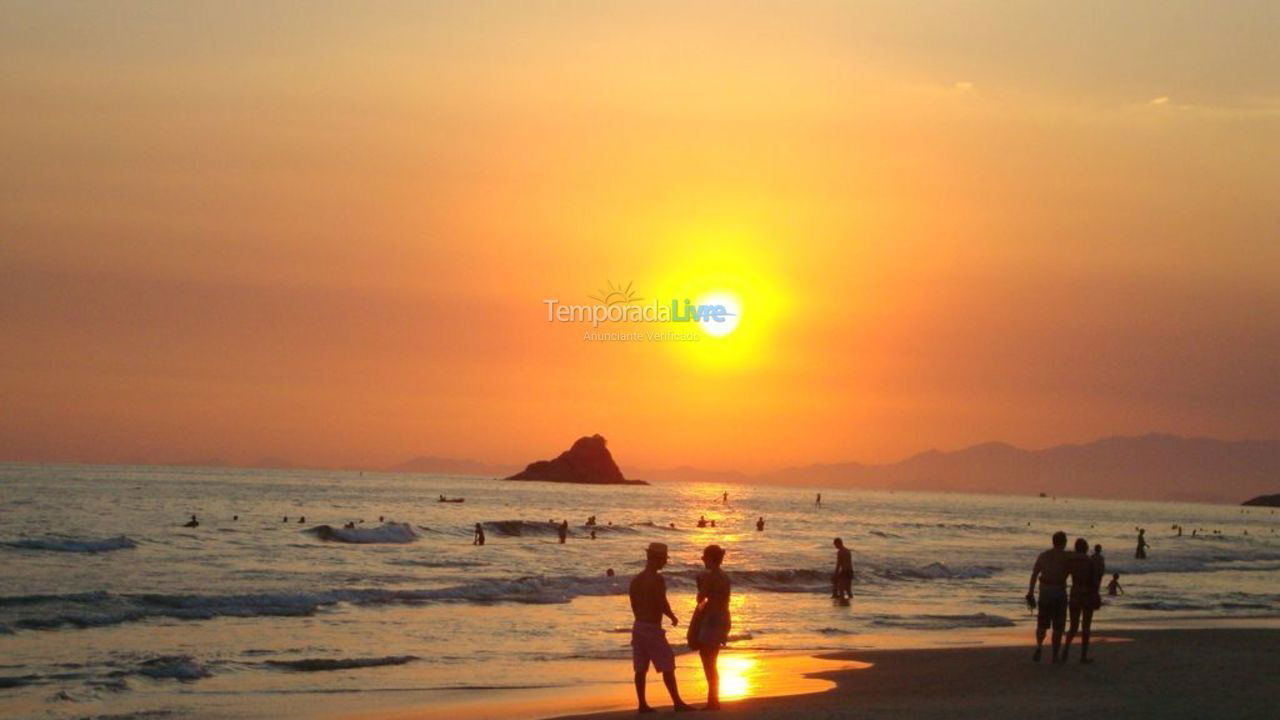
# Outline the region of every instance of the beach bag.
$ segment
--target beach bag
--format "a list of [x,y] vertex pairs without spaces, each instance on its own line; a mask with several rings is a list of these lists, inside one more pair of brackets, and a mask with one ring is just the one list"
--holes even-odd
[[697,651],[701,649],[702,644],[700,639],[703,621],[705,616],[707,600],[699,602],[687,626],[686,639],[690,649]]

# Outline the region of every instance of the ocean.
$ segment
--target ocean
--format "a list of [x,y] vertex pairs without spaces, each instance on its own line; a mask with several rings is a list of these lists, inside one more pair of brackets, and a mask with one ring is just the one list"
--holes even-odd
[[[1267,508],[1076,499],[1059,487],[1057,497],[953,495],[687,483],[643,486],[593,486],[504,482],[485,478],[326,471],[0,464],[0,717],[315,717],[387,705],[446,703],[532,690],[572,693],[597,683],[630,684],[627,582],[641,568],[647,543],[664,541],[672,550],[666,575],[673,606],[683,621],[690,615],[701,549],[712,542],[724,546],[734,593],[731,650],[759,655],[978,642],[993,631],[1031,631],[1032,617],[1022,602],[1031,565],[1056,529],[1104,546],[1109,572],[1118,572],[1125,592],[1098,611],[1094,630],[1199,621],[1230,622],[1280,616],[1280,515]],[[828,598],[837,535],[852,549],[857,576],[854,602],[843,608]],[[1147,528],[1149,559],[1134,560],[1137,527]],[[475,522],[485,527],[487,545],[471,545]],[[568,519],[569,541],[561,546],[554,525]],[[596,515],[595,540],[584,522]],[[716,527],[696,528],[700,515]],[[200,527],[182,527],[193,513]],[[438,503],[440,494],[466,502]]]

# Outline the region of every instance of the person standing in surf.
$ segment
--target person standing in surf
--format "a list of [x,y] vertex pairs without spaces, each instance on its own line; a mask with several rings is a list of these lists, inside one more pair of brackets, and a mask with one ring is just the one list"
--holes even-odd
[[851,587],[854,575],[850,550],[845,547],[842,538],[836,537],[832,544],[837,548],[835,569],[832,579],[833,586],[832,597],[839,600],[846,601],[851,599],[852,595]]
[[646,564],[644,570],[635,576],[628,587],[634,619],[631,640],[635,689],[640,713],[655,712],[646,702],[646,681],[649,664],[661,674],[677,712],[695,709],[680,698],[676,681],[674,654],[667,640],[662,624],[663,615],[671,619],[673,627],[679,624],[669,604],[666,594],[665,580],[659,571],[667,564],[668,550],[666,543],[650,543],[646,551]]
[[1146,559],[1147,556],[1146,551],[1149,546],[1145,539],[1145,527],[1139,530],[1136,550],[1135,553],[1135,559]]
[[727,641],[731,623],[729,600],[731,589],[730,580],[721,568],[726,550],[715,544],[705,547],[702,557],[706,570],[697,575],[697,601],[699,605],[699,627],[697,633],[697,646],[706,678],[708,693],[708,700],[704,710],[720,710],[717,660],[720,649]]

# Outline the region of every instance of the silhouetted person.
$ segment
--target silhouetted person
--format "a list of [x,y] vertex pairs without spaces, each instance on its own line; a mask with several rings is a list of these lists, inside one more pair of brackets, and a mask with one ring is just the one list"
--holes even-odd
[[854,574],[852,564],[851,551],[845,547],[842,538],[836,537],[832,544],[837,548],[836,559],[836,564],[832,579],[832,597],[841,600],[849,600],[852,596],[851,588]]
[[728,501],[728,495],[727,491],[725,491],[722,496],[722,503],[727,505]]
[[1095,544],[1093,553],[1090,557],[1094,578],[1095,586],[1100,590],[1102,581],[1105,576],[1106,570],[1106,566],[1105,559],[1102,552],[1102,546],[1099,544]]
[[238,515],[233,515],[233,521],[238,521]]
[[188,522],[183,525],[183,527],[194,528],[199,526],[199,523],[197,519],[196,515],[193,514]]
[[716,527],[716,521],[713,519],[709,521],[709,526],[713,528]]
[[606,572],[606,576],[609,577],[613,577],[615,576],[615,572],[613,568],[607,568]]
[[1078,631],[1081,635],[1081,663],[1091,663],[1088,654],[1093,613],[1101,604],[1094,561],[1088,554],[1089,546],[1083,538],[1078,538],[1074,545],[1074,552],[1067,559],[1068,572],[1072,582],[1069,597],[1070,624],[1061,653],[1061,661],[1066,663],[1071,644]]
[[1119,581],[1119,573],[1114,573],[1111,580],[1108,584],[1108,594],[1111,596],[1115,596],[1118,594],[1123,595],[1124,593]]
[[667,640],[662,624],[662,616],[670,617],[673,627],[678,625],[678,620],[671,609],[666,594],[665,582],[659,571],[667,564],[668,550],[664,543],[650,543],[646,551],[646,564],[644,570],[633,578],[628,589],[634,618],[631,642],[633,657],[634,680],[639,712],[645,713],[654,711],[646,702],[646,677],[650,663],[660,672],[677,711],[693,710],[680,697],[676,683],[674,654]]
[[474,534],[473,545],[482,546],[485,544],[485,534],[481,523],[476,523],[474,529]]
[[[384,522],[384,516],[382,516],[380,515],[378,520],[380,523]],[[363,520],[360,521],[363,522]]]
[[305,523],[305,516],[300,516],[298,523],[301,524]]
[[704,528],[708,525],[704,515],[700,517],[697,523],[697,528]]
[[589,527],[596,525],[596,516],[592,515],[586,521],[585,525]]
[[816,507],[820,507],[822,502],[822,497],[821,493],[817,493],[816,497],[815,504]]
[[719,678],[716,664],[721,646],[727,642],[731,623],[729,604],[731,585],[728,577],[721,568],[726,551],[717,545],[711,545],[704,549],[702,557],[706,570],[697,576],[697,599],[701,620],[697,635],[697,648],[702,662],[708,690],[708,700],[704,710],[716,710],[720,708],[719,697]]
[[1147,556],[1146,551],[1149,546],[1145,539],[1145,529],[1139,529],[1137,544],[1135,555],[1135,559],[1146,559]]
[[1068,554],[1065,549],[1067,541],[1066,532],[1058,531],[1052,537],[1053,548],[1040,553],[1031,572],[1029,588],[1026,598],[1029,607],[1037,607],[1035,591],[1038,580],[1040,584],[1037,624],[1035,636],[1037,646],[1032,658],[1036,662],[1040,662],[1046,631],[1052,626],[1052,643],[1053,661],[1057,663],[1066,617],[1068,600],[1066,586]]
[[597,537],[596,532],[593,528],[590,532],[590,539],[594,541]]
[[568,531],[568,523],[565,519],[558,527],[559,544],[565,544],[566,542]]
[[282,518],[282,522],[285,523],[289,522],[288,521],[287,515]]
[[763,532],[765,526],[765,522],[762,516],[757,520],[756,527],[758,532]]

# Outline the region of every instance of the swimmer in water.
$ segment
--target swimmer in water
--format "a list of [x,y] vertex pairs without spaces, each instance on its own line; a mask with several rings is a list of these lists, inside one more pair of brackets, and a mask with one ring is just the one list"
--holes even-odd
[[1114,573],[1112,578],[1108,585],[1108,593],[1110,596],[1123,595],[1124,593],[1119,581],[1119,573]]
[[199,526],[199,523],[197,519],[196,515],[193,514],[188,522],[183,525],[183,527],[193,528]]

